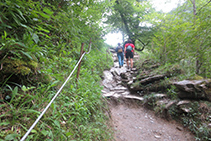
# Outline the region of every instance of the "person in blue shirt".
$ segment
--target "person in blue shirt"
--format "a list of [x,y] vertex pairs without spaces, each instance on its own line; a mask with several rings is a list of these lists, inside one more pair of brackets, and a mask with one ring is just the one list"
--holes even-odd
[[119,42],[118,45],[115,50],[117,53],[117,55],[119,63],[119,68],[123,67],[124,61],[124,46],[123,48]]

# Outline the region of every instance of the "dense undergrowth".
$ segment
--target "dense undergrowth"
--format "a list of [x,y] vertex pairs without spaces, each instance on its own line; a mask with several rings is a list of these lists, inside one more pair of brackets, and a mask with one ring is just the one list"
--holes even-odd
[[40,1],[32,0],[4,0],[0,2],[0,27],[1,31],[0,36],[0,93],[0,140],[20,140],[44,109],[65,81],[75,66],[80,56],[80,48],[84,42],[84,51],[88,52],[88,47],[91,42],[92,49],[90,53],[85,55],[81,64],[79,79],[76,82],[76,70],[59,95],[34,128],[26,139],[27,140],[108,140],[112,137],[107,126],[107,118],[104,114],[106,107],[101,96],[101,88],[100,83],[103,70],[110,67],[112,63],[112,59],[106,52],[106,46],[103,42],[102,37],[104,31],[99,25],[104,10],[106,6],[106,2],[99,2],[91,1],[87,2],[69,1],[54,1],[44,0]]
[[[154,55],[143,52],[139,54],[141,59],[135,62],[135,65],[139,71],[138,76],[137,74],[137,79],[142,79],[156,75],[162,75],[166,76],[159,80],[151,82],[150,84],[142,85],[140,87],[144,90],[139,94],[144,95],[144,105],[149,108],[155,111],[157,115],[162,117],[168,120],[174,120],[182,124],[183,126],[188,128],[195,136],[196,140],[206,141],[211,140],[211,130],[210,126],[211,116],[211,105],[210,101],[205,100],[201,99],[180,99],[178,96],[178,90],[171,82],[181,81],[186,79],[191,80],[197,80],[204,79],[203,77],[195,74],[194,69],[191,69],[191,65],[195,65],[182,62],[175,62],[174,64],[168,63],[161,65],[158,58],[157,60]],[[190,101],[189,103],[182,106],[178,107],[178,105],[173,103],[177,103],[183,100]],[[167,94],[167,97],[163,96],[159,98],[156,94]],[[139,81],[138,81],[133,84],[134,88],[135,87],[139,86]],[[186,109],[188,111],[183,111],[182,109]]]
[[[105,49],[100,50],[93,49],[90,54],[87,54],[83,60],[78,83],[76,81],[75,72],[72,78],[66,85],[60,94],[40,121],[32,131],[26,140],[103,140],[109,140],[112,136],[106,123],[107,118],[104,114],[106,107],[104,101],[101,96],[102,87],[100,85],[102,71],[110,66],[113,62],[110,56],[106,56]],[[77,60],[72,59],[67,56],[61,56],[60,60],[54,59],[50,59],[45,63],[50,65],[44,66],[52,71],[56,71],[47,76],[51,78],[49,79],[49,83],[39,83],[35,86],[10,86],[8,83],[4,89],[11,94],[4,96],[9,98],[7,101],[1,101],[0,107],[1,111],[0,124],[1,131],[0,136],[1,140],[19,140],[36,119],[57,91],[59,87],[72,70]],[[60,74],[67,74],[63,76]]]

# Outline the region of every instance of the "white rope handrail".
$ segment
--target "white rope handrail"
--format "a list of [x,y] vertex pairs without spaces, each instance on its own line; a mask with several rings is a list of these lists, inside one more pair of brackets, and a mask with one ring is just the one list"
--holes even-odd
[[35,126],[47,110],[58,95],[66,84],[67,82],[70,78],[75,70],[78,66],[85,54],[86,54],[90,53],[91,47],[91,42],[90,40],[89,48],[88,52],[84,52],[81,56],[78,62],[71,73],[70,74],[66,80],[60,88],[56,94],[52,99],[50,102],[43,111],[33,124],[23,137],[22,137],[20,141],[24,141],[31,131]]

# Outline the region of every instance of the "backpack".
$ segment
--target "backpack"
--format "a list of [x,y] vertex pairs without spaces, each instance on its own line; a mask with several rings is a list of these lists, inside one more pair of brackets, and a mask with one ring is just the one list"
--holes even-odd
[[118,53],[124,52],[123,51],[122,47],[119,46],[117,50]]
[[131,45],[128,45],[126,49],[126,51],[132,51],[133,49]]

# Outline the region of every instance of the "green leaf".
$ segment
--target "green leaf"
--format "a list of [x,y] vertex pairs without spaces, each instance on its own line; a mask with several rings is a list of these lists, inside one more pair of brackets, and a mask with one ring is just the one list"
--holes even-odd
[[41,132],[45,137],[48,133],[48,131],[46,130],[42,130]]
[[36,44],[40,41],[38,35],[34,33],[32,36],[32,38],[35,42]]
[[26,25],[21,23],[20,26],[25,27],[23,28],[28,28],[28,26],[26,26]]
[[24,43],[20,42],[15,42],[15,44],[17,44],[21,46],[21,47],[25,47],[26,49],[26,45]]
[[27,21],[24,17],[22,12],[18,9],[15,10],[17,10],[19,14],[26,23]]
[[4,36],[6,39],[7,35],[7,32],[5,30],[4,32]]
[[56,126],[60,128],[60,125],[59,121],[55,120],[54,123]]
[[[1,124],[0,122],[0,126],[5,126],[10,124],[10,122],[2,122]],[[0,115],[0,117],[1,117],[1,116]]]
[[37,26],[37,29],[41,31],[43,31],[47,33],[51,32],[50,31],[41,27],[42,26]]
[[18,137],[21,135],[17,134],[10,134],[6,136],[5,139],[6,141],[15,140],[17,136]]
[[10,101],[11,104],[13,101],[13,100],[18,93],[18,87],[16,86],[12,91],[12,97]]
[[51,17],[43,13],[38,13],[43,17],[49,19]]
[[70,136],[74,134],[70,132],[69,132],[68,133],[67,131],[66,136]]
[[23,85],[21,89],[25,92],[27,90],[25,85]]
[[34,59],[30,56],[32,55],[30,55],[26,52],[20,50],[20,52],[30,59],[32,60]]
[[15,96],[18,92],[18,87],[16,86],[13,91],[13,93]]
[[66,55],[68,53],[64,50],[63,49],[63,54]]
[[27,109],[26,112],[29,113],[33,113],[40,114],[40,112],[35,110],[29,109]]
[[51,14],[55,13],[46,7],[43,9],[44,12],[50,15],[53,15]]
[[32,89],[37,88],[33,86],[29,87],[26,87],[24,84],[21,89],[25,92]]
[[32,128],[31,133],[37,133],[37,132],[34,128],[33,130]]

